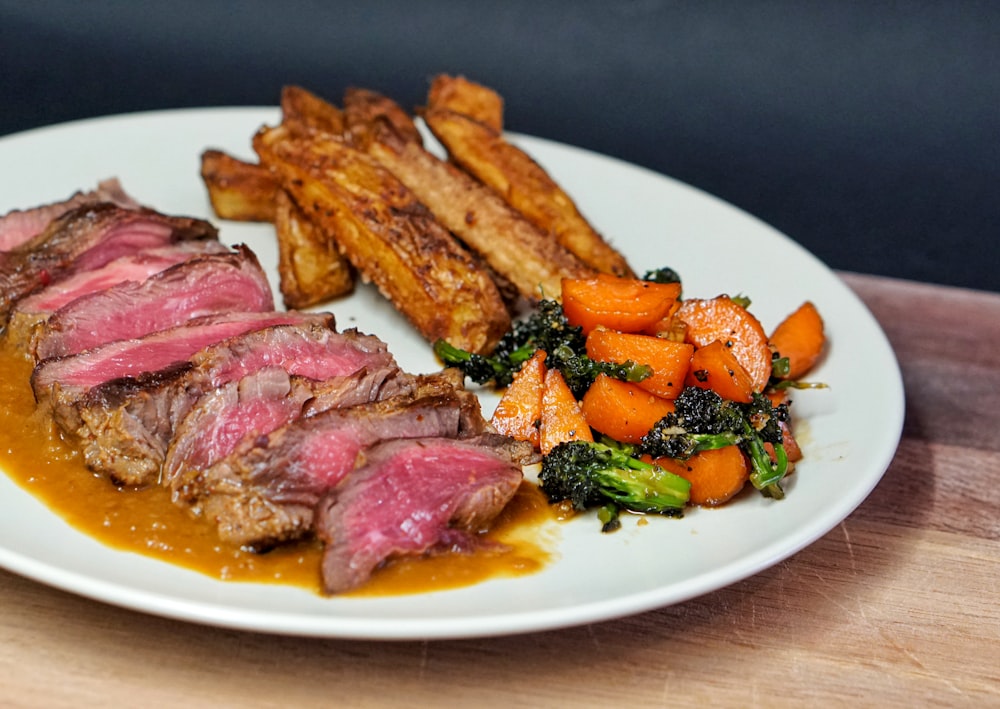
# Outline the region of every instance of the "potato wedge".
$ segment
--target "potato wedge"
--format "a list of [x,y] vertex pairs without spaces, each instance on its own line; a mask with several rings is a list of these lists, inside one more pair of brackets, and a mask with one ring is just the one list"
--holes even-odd
[[595,270],[621,276],[635,276],[625,258],[601,237],[584,218],[572,200],[542,167],[521,149],[505,140],[500,133],[469,117],[450,110],[427,108],[422,115],[431,131],[447,150],[451,160],[498,193],[542,231],[552,234],[561,245]]
[[369,146],[369,153],[414,193],[418,199],[430,209],[441,223],[485,261],[493,271],[515,287],[520,295],[531,302],[546,298],[560,300],[562,278],[586,278],[595,273],[547,235],[543,233],[500,198],[497,194],[454,166],[439,159],[414,143],[406,143],[397,152],[381,141]]
[[317,95],[299,86],[289,85],[283,87],[280,100],[283,124],[294,134],[304,134],[310,131],[319,131],[335,135],[342,135],[346,128],[345,116],[340,109]]
[[277,233],[279,286],[286,309],[300,309],[319,304],[353,292],[354,278],[352,267],[339,251],[335,239],[309,219],[284,190],[278,190],[276,203],[275,228]]
[[201,174],[214,212],[219,218],[240,221],[273,222],[275,213],[275,198],[280,189],[278,181],[267,169],[257,164],[245,162],[218,150],[208,149],[201,154]]
[[345,98],[345,110],[353,139],[415,194],[446,228],[481,258],[496,277],[531,303],[545,297],[559,299],[562,279],[592,276],[593,271],[528,221],[493,191],[456,167],[440,159],[421,147],[415,124],[405,111],[390,99],[370,92],[352,94],[353,98],[362,100],[353,111],[351,98]]
[[284,126],[259,130],[253,142],[260,159],[280,177],[282,184],[312,221],[335,236],[340,249],[364,278],[372,282],[430,343],[441,337],[456,346],[473,352],[490,353],[511,322],[497,287],[486,272],[434,218],[428,209],[401,183],[371,157],[330,136],[317,134],[308,139],[297,138]]
[[443,73],[433,79],[428,95],[428,109],[450,110],[469,117],[487,126],[499,134],[503,129],[503,111],[504,105],[502,97],[495,91],[478,83],[471,81],[462,76],[452,76]]
[[387,133],[405,142],[412,142],[422,146],[423,139],[412,117],[393,100],[371,90],[355,88],[349,88],[345,91],[343,107],[347,131],[354,146],[363,150],[382,134]]

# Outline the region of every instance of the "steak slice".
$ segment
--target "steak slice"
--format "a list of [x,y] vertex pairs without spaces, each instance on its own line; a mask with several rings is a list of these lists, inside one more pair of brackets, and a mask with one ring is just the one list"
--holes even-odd
[[515,494],[523,474],[506,447],[508,439],[493,435],[473,440],[438,438],[390,441],[375,445],[364,453],[362,463],[322,499],[317,508],[316,532],[325,545],[322,567],[323,586],[329,594],[353,590],[368,580],[375,569],[389,559],[451,549],[468,549],[476,547],[476,534],[484,530]]
[[139,283],[129,281],[79,298],[54,312],[36,341],[36,356],[40,359],[75,354],[112,341],[132,339],[180,325],[193,318],[226,312],[261,312],[274,310],[273,295],[265,274],[253,253],[241,245],[235,252],[198,256],[164,270]]
[[41,233],[11,250],[0,254],[0,327],[5,327],[13,305],[23,297],[73,273],[100,267],[126,254],[179,241],[217,239],[217,229],[205,220],[167,216],[148,209],[125,209],[112,203],[102,202],[74,208],[54,219]]
[[0,252],[11,250],[35,237],[45,229],[51,221],[73,208],[96,202],[110,202],[125,208],[135,209],[141,206],[124,191],[117,179],[111,178],[99,183],[95,190],[75,193],[65,200],[23,210],[13,210],[0,218]]
[[68,277],[20,300],[13,309],[7,329],[7,339],[33,355],[35,350],[35,339],[40,326],[58,309],[85,295],[103,290],[123,282],[141,282],[155,274],[198,255],[227,252],[229,248],[216,241],[191,241],[155,248],[124,256],[96,269],[74,273]]
[[[74,437],[78,440],[89,468],[107,475],[120,484],[138,485],[155,483],[160,477],[169,446],[174,452],[175,465],[183,462],[203,439],[232,438],[241,425],[262,430],[253,417],[265,414],[266,396],[275,389],[240,387],[259,395],[255,398],[212,390],[270,368],[279,369],[285,380],[294,375],[293,383],[284,382],[284,395],[299,394],[302,401],[280,402],[291,412],[299,412],[307,400],[314,409],[324,402],[354,404],[405,388],[408,380],[379,339],[350,331],[336,334],[319,315],[310,320],[297,325],[281,325],[245,333],[209,346],[195,354],[189,363],[159,372],[112,380],[94,387],[73,403]],[[235,419],[221,402],[253,401],[257,409],[241,412]],[[278,378],[277,374],[261,380],[261,386]]]
[[324,401],[322,411],[290,420],[286,425],[260,435],[247,435],[226,455],[205,466],[206,456],[192,455],[186,460],[186,466],[169,480],[175,503],[189,507],[196,514],[216,522],[221,539],[261,550],[312,531],[314,510],[322,495],[352,471],[360,452],[381,440],[402,438],[453,437],[461,435],[467,407],[473,406],[478,413],[478,400],[468,392],[452,390],[442,395],[440,382],[433,376],[419,378],[415,390],[370,403],[347,406],[345,400],[335,407]]
[[239,334],[282,324],[299,324],[310,321],[326,322],[332,329],[334,320],[330,314],[309,314],[297,312],[269,312],[265,313],[232,313],[195,319],[184,325],[137,339],[112,342],[76,355],[46,360],[39,363],[32,372],[32,385],[36,401],[42,406],[51,408],[57,422],[67,431],[73,431],[79,423],[73,405],[92,388],[109,381],[128,377],[167,376],[164,371],[170,369],[184,370],[193,366],[189,361],[199,350]]

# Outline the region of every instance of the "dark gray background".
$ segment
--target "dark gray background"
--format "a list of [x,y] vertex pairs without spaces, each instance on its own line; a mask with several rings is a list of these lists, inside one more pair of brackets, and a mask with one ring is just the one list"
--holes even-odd
[[429,77],[438,72],[460,73],[496,88],[506,99],[507,127],[624,158],[705,189],[768,221],[836,268],[1000,291],[1000,3],[996,2],[542,2],[331,2],[179,0],[164,3],[88,1],[0,2],[0,134],[83,117],[170,107],[274,104],[285,83],[297,83],[336,100],[348,84],[377,89],[410,108],[423,100]]

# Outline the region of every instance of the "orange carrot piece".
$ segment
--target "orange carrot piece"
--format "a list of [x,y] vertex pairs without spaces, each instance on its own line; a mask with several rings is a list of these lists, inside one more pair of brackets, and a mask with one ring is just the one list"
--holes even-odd
[[490,420],[498,432],[518,440],[531,442],[537,449],[540,443],[539,427],[541,419],[544,384],[546,369],[544,363],[546,353],[542,350],[537,350],[515,375],[500,400]]
[[806,301],[777,326],[770,336],[770,343],[780,356],[789,358],[789,373],[782,378],[789,379],[799,379],[815,365],[822,353],[825,343],[824,323],[813,302]]
[[676,398],[682,390],[694,350],[692,345],[653,336],[600,329],[591,332],[586,339],[587,356],[596,361],[623,363],[629,360],[636,364],[648,365],[652,370],[652,375],[637,384],[655,395],[670,399]]
[[543,454],[547,454],[558,444],[573,440],[593,441],[592,432],[582,412],[580,404],[573,395],[558,369],[550,369],[546,372],[543,391],[540,430],[540,449]]
[[722,448],[702,451],[683,461],[666,458],[659,458],[652,461],[668,471],[675,473],[691,482],[690,495],[690,503],[704,506],[718,506],[728,501],[743,488],[749,477],[749,466],[743,453],[735,445]]
[[686,341],[697,347],[703,347],[718,339],[727,345],[732,342],[731,349],[738,362],[742,365],[751,379],[754,392],[762,392],[771,377],[772,358],[767,335],[758,319],[742,306],[724,295],[709,299],[691,299],[684,302],[676,315],[687,324]]
[[601,373],[588,389],[581,401],[582,411],[590,427],[616,440],[627,443],[637,444],[653,425],[675,408],[672,401],[654,395],[635,384],[618,380]]
[[687,385],[713,390],[725,399],[745,403],[751,403],[753,383],[746,371],[739,363],[729,347],[717,339],[708,345],[696,349],[692,357],[690,367],[686,380]]
[[658,283],[632,278],[622,278],[604,274],[599,274],[591,278],[579,279],[562,279],[562,307],[570,324],[582,327],[585,334],[600,326],[624,332],[638,332],[650,327],[665,317],[681,293],[681,285],[677,283]]
[[675,300],[664,316],[664,317],[642,330],[643,334],[650,335],[683,341],[684,323],[677,319],[676,315],[681,305],[681,300]]

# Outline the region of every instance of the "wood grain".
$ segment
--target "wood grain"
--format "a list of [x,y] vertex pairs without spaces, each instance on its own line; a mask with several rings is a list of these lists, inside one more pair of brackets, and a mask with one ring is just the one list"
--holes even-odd
[[750,579],[688,602],[617,621],[530,635],[455,641],[383,643],[294,638],[216,629],[148,616],[93,602],[0,571],[0,704],[7,706],[462,706],[659,706],[711,704],[721,706],[1000,706],[1000,596],[995,589],[1000,562],[1000,415],[1000,296],[843,273],[883,325],[899,357],[908,394],[903,441],[880,486],[845,522],[807,549]]

